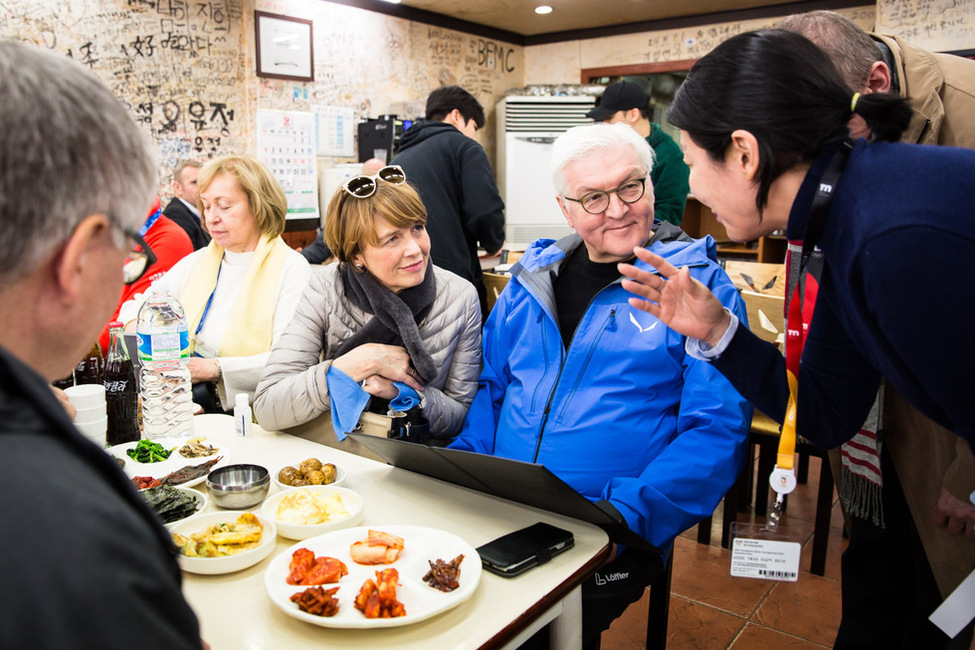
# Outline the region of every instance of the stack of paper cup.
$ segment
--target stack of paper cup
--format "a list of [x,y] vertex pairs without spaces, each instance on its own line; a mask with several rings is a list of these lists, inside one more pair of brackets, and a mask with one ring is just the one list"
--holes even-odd
[[66,388],[65,391],[71,404],[78,410],[74,422],[75,426],[81,431],[83,435],[101,447],[106,447],[107,419],[105,389],[102,384],[83,384]]

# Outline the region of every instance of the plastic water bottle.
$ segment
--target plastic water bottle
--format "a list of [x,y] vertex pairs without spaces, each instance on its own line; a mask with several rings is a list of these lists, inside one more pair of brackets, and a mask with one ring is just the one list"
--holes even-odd
[[138,354],[141,363],[140,386],[144,434],[148,439],[171,438],[188,438],[194,431],[192,416],[195,408],[192,402],[192,386],[187,363],[189,356],[188,328],[182,305],[168,292],[154,291],[140,308],[137,321]]

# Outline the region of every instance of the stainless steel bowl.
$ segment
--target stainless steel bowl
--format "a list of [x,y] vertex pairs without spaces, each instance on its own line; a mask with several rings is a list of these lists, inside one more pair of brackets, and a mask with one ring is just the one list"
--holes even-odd
[[270,475],[266,467],[250,464],[237,464],[226,466],[213,471],[208,475],[206,484],[212,499],[217,506],[227,509],[247,509],[259,505],[266,497],[270,487]]

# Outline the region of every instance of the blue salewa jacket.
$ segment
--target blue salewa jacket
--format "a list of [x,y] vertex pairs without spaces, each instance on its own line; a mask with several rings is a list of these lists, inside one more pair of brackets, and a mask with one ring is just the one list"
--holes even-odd
[[[568,253],[583,242],[577,234],[556,241],[544,239],[533,243],[512,270],[512,277],[488,317],[483,334],[484,366],[463,430],[450,447],[542,464],[591,501],[607,500],[623,515],[629,528],[657,547],[666,550],[677,535],[711,514],[736,478],[743,464],[752,408],[712,365],[684,354],[684,338],[646,312],[630,307],[619,279],[598,293],[587,308],[568,350],[562,345],[552,283]],[[676,227],[658,221],[649,249],[678,267],[689,266],[692,276],[709,287],[724,304],[746,323],[744,302],[723,270],[716,264],[714,239],[692,240]]]

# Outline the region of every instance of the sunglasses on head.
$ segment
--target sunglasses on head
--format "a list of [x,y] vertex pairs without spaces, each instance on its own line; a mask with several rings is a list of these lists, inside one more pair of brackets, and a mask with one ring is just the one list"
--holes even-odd
[[377,179],[387,182],[394,185],[399,185],[405,183],[406,179],[404,171],[398,165],[389,165],[381,168],[375,175],[361,175],[353,177],[344,183],[342,187],[348,193],[354,197],[359,198],[367,198],[371,196],[375,193],[377,185]]

